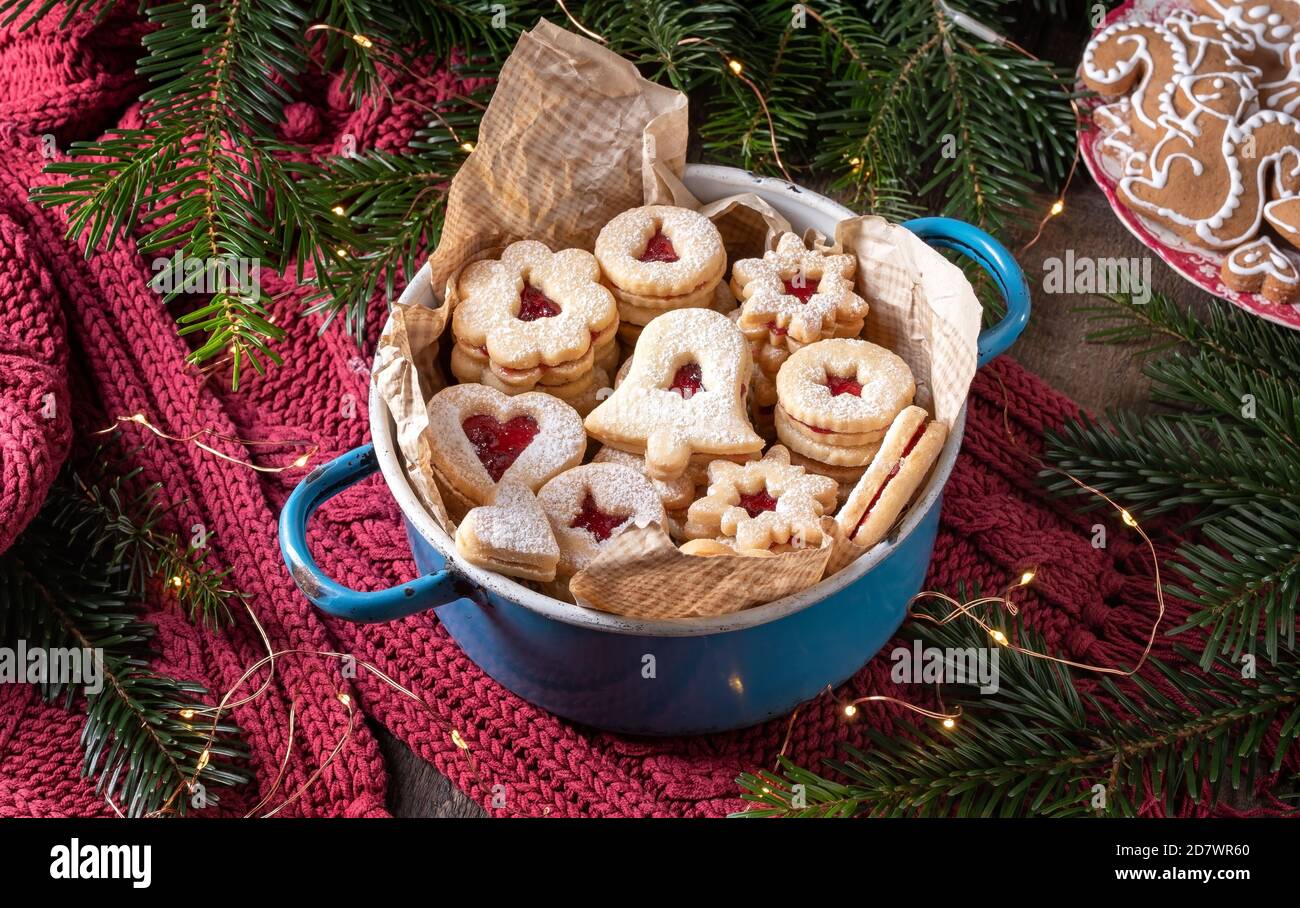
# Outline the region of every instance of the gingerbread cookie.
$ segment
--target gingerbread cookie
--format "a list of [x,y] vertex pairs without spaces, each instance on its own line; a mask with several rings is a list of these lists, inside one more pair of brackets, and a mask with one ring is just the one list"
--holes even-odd
[[717,283],[726,267],[726,256],[720,233],[710,220],[693,210],[671,206],[656,205],[632,209],[619,214],[602,228],[595,243],[594,252],[606,279],[622,291],[658,298],[681,296]]
[[644,526],[653,523],[665,526],[667,518],[658,492],[646,477],[632,468],[617,463],[592,463],[572,468],[548,481],[538,493],[538,500],[550,523],[560,548],[559,575],[569,576],[587,567],[604,545],[632,525]]
[[1261,237],[1234,250],[1226,257],[1221,268],[1221,276],[1227,287],[1240,292],[1259,292],[1272,302],[1286,304],[1300,302],[1300,273],[1295,262],[1278,248],[1269,237]]
[[574,409],[554,396],[533,392],[510,396],[481,384],[464,384],[447,387],[434,396],[427,405],[432,466],[440,488],[452,491],[471,506],[492,503],[498,483],[510,479],[534,491],[554,475],[581,462],[587,444],[580,417]]
[[452,330],[458,342],[485,349],[492,362],[511,369],[526,370],[540,365],[555,366],[578,359],[589,351],[595,338],[617,323],[617,310],[614,298],[600,282],[600,270],[593,255],[580,249],[568,249],[555,253],[538,241],[521,241],[508,246],[498,261],[478,261],[466,267],[459,278],[460,300],[452,317]]
[[457,527],[454,541],[458,552],[470,563],[503,574],[538,581],[549,581],[555,578],[560,556],[560,549],[545,513],[530,489],[514,480],[497,484],[492,504],[471,508]]
[[901,412],[890,427],[877,454],[835,518],[842,535],[861,547],[869,547],[882,540],[921,484],[942,449],[948,428],[938,421],[932,421],[921,407],[910,406]]
[[749,457],[762,450],[763,440],[750,427],[745,406],[752,364],[748,344],[733,323],[726,317],[707,308],[669,311],[645,328],[637,344],[628,373],[613,393],[590,413],[585,422],[588,433],[605,444],[645,456],[648,476],[669,481],[682,475],[694,457]]
[[795,234],[787,233],[780,237],[775,250],[767,252],[761,259],[742,259],[732,265],[732,291],[742,301],[739,325],[746,332],[757,330],[788,336],[804,343],[810,343],[832,335],[839,324],[856,322],[859,328],[868,311],[868,303],[854,292],[852,279],[856,264],[853,256],[809,250]]
[[708,494],[689,506],[685,533],[692,538],[721,538],[732,543],[736,551],[769,550],[776,546],[815,547],[821,544],[822,536],[820,518],[834,507],[838,490],[835,482],[829,478],[807,473],[803,468],[791,465],[789,450],[777,444],[761,460],[742,465],[721,461],[710,464]]

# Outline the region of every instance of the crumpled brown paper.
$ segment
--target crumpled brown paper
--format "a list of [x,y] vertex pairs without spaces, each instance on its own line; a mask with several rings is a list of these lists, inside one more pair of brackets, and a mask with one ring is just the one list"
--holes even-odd
[[822,545],[766,557],[738,555],[695,556],[682,553],[659,525],[629,528],[612,541],[591,565],[571,578],[570,589],[579,602],[602,611],[651,619],[673,619],[724,615],[785,597],[816,584],[822,577],[833,548],[833,520],[825,518]]
[[[449,535],[455,532],[432,479],[425,400],[443,383],[430,352],[456,301],[456,277],[465,264],[520,239],[539,239],[554,248],[591,248],[601,227],[619,212],[643,204],[674,204],[698,209],[718,225],[731,259],[761,255],[791,224],[752,192],[701,204],[682,183],[687,137],[687,98],[676,91],[641,79],[632,64],[598,45],[543,21],[522,37],[503,67],[474,149],[451,183],[443,235],[428,261],[432,293],[415,306],[395,306],[392,330],[381,339],[373,377],[396,422],[400,447],[418,493]],[[840,222],[834,245],[858,256],[857,290],[871,302],[866,336],[900,354],[911,366],[918,382],[917,402],[950,426],[960,410],[974,372],[981,307],[962,273],[909,232],[873,216]],[[627,530],[569,584],[580,604],[632,617],[693,617],[727,614],[807,588],[827,574],[827,562],[844,563],[854,553],[828,537],[821,547],[767,557],[684,555],[658,526]]]

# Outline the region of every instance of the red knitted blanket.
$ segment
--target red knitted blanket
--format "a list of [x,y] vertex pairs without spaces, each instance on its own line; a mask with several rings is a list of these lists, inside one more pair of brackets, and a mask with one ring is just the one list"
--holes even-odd
[[[316,464],[367,440],[365,353],[334,326],[318,337],[319,321],[298,316],[301,289],[264,274],[290,336],[279,348],[286,362],[261,379],[249,374],[238,393],[188,367],[170,315],[146,285],[151,268],[129,243],[86,261],[82,249],[63,240],[66,219],[27,202],[28,187],[40,180],[47,134],[61,147],[117,124],[136,124],[139,81],[131,74],[140,26],[130,15],[114,13],[101,27],[82,23],[55,35],[56,14],[30,33],[0,32],[0,274],[0,549],[4,550],[37,511],[75,436],[98,430],[120,415],[141,412],[174,436],[208,428],[239,438],[312,438],[322,445]],[[432,706],[426,711],[367,674],[343,678],[338,661],[309,655],[283,658],[268,693],[234,712],[251,749],[254,783],[222,798],[220,814],[242,814],[271,785],[289,740],[288,709],[296,703],[297,729],[281,792],[294,791],[325,761],[346,727],[336,691],[349,691],[367,718],[380,723],[496,815],[720,815],[740,807],[735,777],[743,770],[771,765],[787,731],[784,719],[736,733],[694,739],[645,741],[595,732],[549,716],[501,688],[470,663],[430,613],[386,625],[358,626],[323,619],[298,593],[282,566],[276,542],[276,514],[303,470],[270,475],[231,465],[191,445],[165,442],[131,425],[126,438],[145,480],[161,482],[183,528],[202,522],[212,534],[210,563],[232,569],[227,583],[244,591],[276,648],[347,652],[373,662]],[[948,487],[929,585],[950,590],[962,581],[996,589],[1029,564],[1038,566],[1038,579],[1026,598],[1027,617],[1054,648],[1076,660],[1125,665],[1137,656],[1154,613],[1152,584],[1140,549],[1118,532],[1104,550],[1090,546],[1092,519],[1044,499],[1027,460],[1009,451],[1002,422],[1004,383],[1014,429],[1035,446],[1043,430],[1075,411],[1072,403],[1005,358],[986,368],[974,385],[964,446]],[[31,686],[0,684],[0,816],[111,815],[112,809],[79,774],[81,717],[43,703]],[[334,500],[314,522],[313,548],[327,573],[358,589],[382,588],[414,573],[395,503],[374,478]],[[365,147],[399,150],[422,121],[423,104],[458,86],[445,76],[438,87],[396,84],[395,98],[352,110],[336,82],[307,80],[302,101],[289,107],[281,134],[325,153],[339,153],[343,134]],[[160,669],[223,693],[265,650],[246,615],[230,630],[211,632],[194,627],[169,604],[159,600],[149,616],[159,626]],[[288,815],[384,815],[389,781],[375,738],[360,722],[348,742]],[[852,723],[827,698],[804,709],[792,732],[788,755],[813,767],[845,741],[864,746],[867,726],[889,727],[895,709],[866,707]],[[842,694],[896,693],[883,660],[874,660]],[[228,444],[230,455],[256,460],[259,451]],[[372,348],[383,305],[374,305],[368,346]],[[41,415],[48,394],[54,394],[56,419]]]

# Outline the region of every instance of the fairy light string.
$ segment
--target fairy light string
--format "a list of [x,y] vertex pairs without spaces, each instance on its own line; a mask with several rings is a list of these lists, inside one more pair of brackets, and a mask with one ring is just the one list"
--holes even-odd
[[[162,429],[148,419],[142,411],[126,416],[118,416],[108,427],[91,433],[95,436],[108,434],[126,425],[139,425],[160,439],[194,446],[227,462],[262,473],[274,474],[305,467],[319,451],[320,444],[302,439],[248,439],[220,432],[210,427],[206,427],[184,436],[174,435]],[[207,443],[203,439],[212,439],[251,448],[264,447],[308,447],[305,451],[286,464],[275,466],[262,465],[230,455]]]

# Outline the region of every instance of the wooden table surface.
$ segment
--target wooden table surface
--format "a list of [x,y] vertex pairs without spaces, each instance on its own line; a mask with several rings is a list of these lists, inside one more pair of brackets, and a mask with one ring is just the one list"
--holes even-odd
[[[1187,308],[1202,311],[1207,307],[1206,295],[1173,272],[1128,233],[1111,212],[1106,201],[1082,170],[1066,200],[1065,212],[1050,221],[1036,245],[1018,257],[1029,281],[1034,307],[1028,327],[1008,354],[1089,410],[1099,413],[1111,408],[1144,409],[1149,383],[1141,373],[1141,364],[1122,348],[1084,343],[1087,327],[1082,317],[1071,310],[1086,303],[1087,297],[1071,294],[1048,294],[1043,291],[1044,263],[1053,258],[1064,259],[1070,249],[1077,257],[1149,258],[1153,291],[1164,293]],[[432,767],[381,728],[376,728],[390,773],[389,808],[397,816],[446,817],[485,816],[485,812]]]

